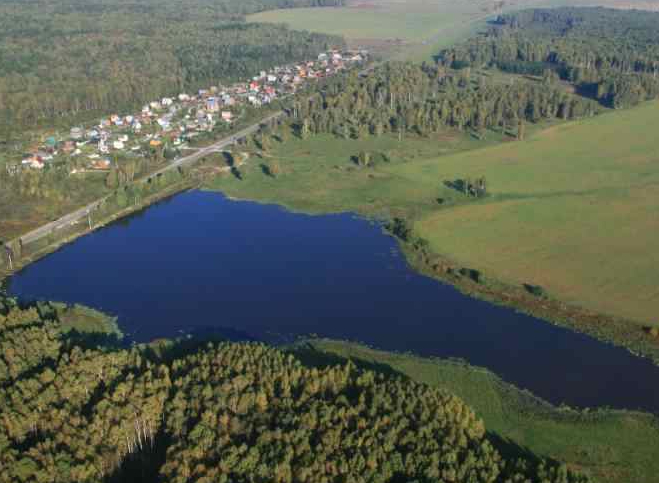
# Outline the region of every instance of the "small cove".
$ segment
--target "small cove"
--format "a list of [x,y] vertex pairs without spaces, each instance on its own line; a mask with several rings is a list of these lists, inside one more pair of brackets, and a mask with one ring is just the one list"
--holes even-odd
[[308,334],[362,342],[384,350],[407,351],[426,356],[463,358],[473,365],[486,367],[510,382],[556,404],[564,403],[574,406],[606,406],[659,412],[659,367],[618,348],[508,309],[465,296],[452,287],[417,274],[408,267],[395,242],[375,224],[348,214],[314,216],[292,213],[273,205],[232,201],[217,193],[193,191],[183,193],[73,242],[14,275],[8,282],[9,293],[24,299],[42,299],[81,303],[118,316],[121,329],[136,342],[191,333],[215,332],[236,339],[252,339],[275,343],[287,342]]

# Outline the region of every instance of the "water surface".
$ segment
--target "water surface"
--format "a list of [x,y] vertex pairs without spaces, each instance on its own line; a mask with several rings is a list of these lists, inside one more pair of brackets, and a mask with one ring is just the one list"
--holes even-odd
[[405,263],[393,239],[383,234],[380,227],[348,214],[321,216],[294,214],[276,206],[232,201],[214,192],[186,192],[80,239],[21,271],[9,280],[9,292],[23,298],[77,302],[118,315],[120,328],[137,342],[210,329],[238,337],[277,342],[308,334],[363,342],[386,350],[411,351],[421,355],[464,358],[471,364],[487,367],[507,380],[550,401],[578,406],[608,406],[659,412],[659,368],[620,349],[510,310],[464,296],[452,287],[414,273]]

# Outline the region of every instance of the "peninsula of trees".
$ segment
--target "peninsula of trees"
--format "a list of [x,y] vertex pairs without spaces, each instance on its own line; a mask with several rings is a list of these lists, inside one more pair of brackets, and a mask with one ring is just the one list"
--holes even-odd
[[465,482],[495,482],[580,483],[589,481],[562,465],[532,457],[504,458],[488,440],[484,425],[460,399],[443,391],[405,379],[360,369],[351,363],[326,366],[303,365],[294,354],[260,344],[214,343],[183,349],[169,343],[128,349],[90,342],[90,335],[64,331],[56,315],[45,306],[21,307],[9,299],[0,304],[0,453],[0,482],[101,482],[105,481],[232,482]]

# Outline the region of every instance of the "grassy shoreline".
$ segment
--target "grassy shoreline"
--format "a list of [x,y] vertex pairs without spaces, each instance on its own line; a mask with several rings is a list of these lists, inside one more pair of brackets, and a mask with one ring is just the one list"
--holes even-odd
[[[543,202],[564,203],[565,197],[572,197],[570,181],[574,179],[603,197],[601,203],[608,203],[609,187],[621,186],[633,192],[637,178],[645,183],[654,178],[644,173],[652,167],[635,151],[629,161],[623,156],[602,161],[597,151],[591,158],[562,161],[565,167],[555,165],[556,157],[532,161],[531,152],[543,153],[547,146],[560,145],[560,136],[581,137],[595,133],[589,144],[599,144],[612,128],[634,129],[648,117],[656,116],[656,101],[633,109],[608,112],[592,118],[572,122],[533,126],[525,142],[510,142],[497,133],[488,133],[486,140],[475,140],[465,135],[445,132],[425,138],[410,136],[402,141],[389,137],[342,140],[329,135],[319,135],[307,140],[291,139],[282,143],[276,142],[265,151],[255,153],[265,164],[278,163],[279,175],[269,176],[254,166],[244,172],[241,181],[228,177],[216,178],[205,184],[206,189],[216,190],[238,199],[278,204],[293,211],[315,214],[350,212],[373,219],[388,220],[398,217],[408,221],[416,236],[428,240],[421,251],[401,240],[401,245],[411,266],[419,272],[454,286],[466,294],[510,307],[572,330],[585,333],[602,341],[620,346],[659,363],[659,338],[652,337],[648,328],[652,322],[610,313],[565,297],[550,284],[537,283],[534,273],[519,280],[499,276],[496,270],[469,259],[469,253],[461,258],[443,249],[443,237],[450,236],[454,246],[483,239],[473,253],[487,261],[487,230],[475,225],[474,232],[467,240],[442,227],[441,218],[458,211],[466,213],[498,206],[509,198],[508,192],[524,194],[516,202],[533,203],[537,197]],[[475,177],[486,174],[492,194],[483,200],[472,201],[441,184],[441,179],[453,179],[466,174]],[[527,194],[523,190],[536,169],[542,180],[550,179],[550,171],[563,169],[567,172],[549,187],[549,194],[542,191],[547,183],[531,184]],[[371,152],[375,158],[384,153],[388,159],[365,168],[357,166],[352,159],[361,151]],[[460,274],[461,269],[479,271],[479,281]],[[514,162],[507,161],[520,150],[524,150],[526,159]],[[511,238],[506,229],[493,234],[501,234],[502,243]],[[641,243],[637,236],[617,239],[631,243]],[[597,276],[598,263],[594,260],[589,276]],[[533,294],[529,287],[542,285],[541,294]],[[558,212],[570,216],[570,209],[558,205]],[[582,179],[571,173],[579,169],[585,170]],[[597,183],[605,183],[607,190],[597,191]],[[525,170],[524,175],[515,176],[514,169]],[[432,226],[422,225],[427,221],[440,220]],[[453,229],[458,233],[462,226],[456,222]],[[578,198],[577,202],[590,202],[590,198]],[[640,231],[651,238],[654,231]],[[488,163],[491,156],[502,161]],[[585,230],[585,236],[600,236]],[[517,230],[524,230],[527,225],[521,224]],[[626,260],[614,260],[619,265]]]

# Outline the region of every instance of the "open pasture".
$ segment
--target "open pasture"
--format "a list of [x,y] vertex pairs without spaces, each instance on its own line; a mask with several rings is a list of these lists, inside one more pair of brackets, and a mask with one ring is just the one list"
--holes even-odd
[[438,186],[446,180],[486,176],[490,196],[484,200],[424,214],[415,224],[419,234],[429,240],[433,250],[499,279],[515,283],[530,283],[543,286],[552,296],[601,312],[636,320],[645,324],[656,324],[659,311],[659,253],[653,248],[659,246],[659,140],[654,133],[659,117],[659,103],[652,102],[635,109],[607,114],[594,118],[553,127],[529,137],[527,141],[506,143],[496,146],[394,167],[392,171],[412,182],[435,180]]
[[[367,48],[386,58],[417,61],[430,60],[439,50],[476,33],[485,27],[487,19],[497,15],[499,2],[492,0],[478,0],[466,2],[447,0],[348,0],[346,7],[306,8],[284,9],[262,12],[248,16],[248,21],[287,24],[290,28],[343,36],[351,47]],[[659,0],[506,0],[502,10],[508,11],[537,7],[582,6],[598,5],[619,8],[636,8],[652,10],[659,8]]]
[[349,44],[354,47],[365,47],[388,56],[418,56],[420,52],[429,56],[436,53],[434,48],[443,37],[452,40],[460,37],[456,34],[472,32],[470,28],[476,19],[484,19],[492,2],[481,0],[474,2],[455,2],[448,0],[365,0],[349,2],[348,6],[340,8],[322,8],[288,9],[263,12],[249,16],[247,20],[255,22],[284,23],[297,30],[307,30],[344,36]]

